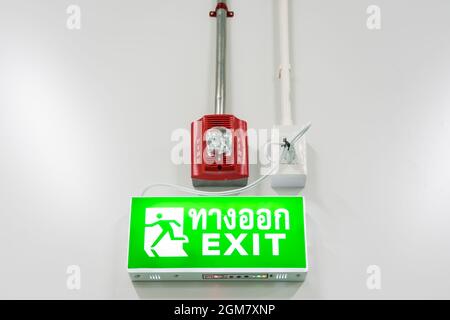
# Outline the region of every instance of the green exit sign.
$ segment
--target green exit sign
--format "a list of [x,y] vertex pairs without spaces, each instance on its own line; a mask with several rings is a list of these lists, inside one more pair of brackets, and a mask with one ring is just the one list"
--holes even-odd
[[129,235],[128,270],[132,280],[248,280],[280,281],[303,281],[308,269],[306,247],[304,208],[303,198],[299,196],[279,196],[241,197],[151,197],[132,198]]

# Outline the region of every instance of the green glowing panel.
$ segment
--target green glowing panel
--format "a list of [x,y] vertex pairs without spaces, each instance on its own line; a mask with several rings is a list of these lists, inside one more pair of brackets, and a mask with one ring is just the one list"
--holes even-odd
[[[242,274],[242,278],[247,277],[249,273],[260,274],[264,279],[279,275],[276,271],[295,272],[307,272],[307,262],[303,198],[298,196],[262,197],[152,197],[132,199],[129,236],[128,267],[130,274],[149,280],[142,272],[150,272],[158,280],[167,280],[167,271],[178,280],[188,280],[205,279],[205,274],[213,272],[221,279],[222,275]],[[197,273],[196,277],[188,276],[191,271]]]

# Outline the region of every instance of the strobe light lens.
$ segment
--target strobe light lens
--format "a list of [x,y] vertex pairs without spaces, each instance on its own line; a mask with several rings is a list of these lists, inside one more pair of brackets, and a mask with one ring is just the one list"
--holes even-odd
[[231,155],[232,145],[232,135],[231,130],[223,127],[214,127],[207,130],[205,138],[206,140],[207,152],[208,156],[213,157],[220,158],[224,155],[229,157]]

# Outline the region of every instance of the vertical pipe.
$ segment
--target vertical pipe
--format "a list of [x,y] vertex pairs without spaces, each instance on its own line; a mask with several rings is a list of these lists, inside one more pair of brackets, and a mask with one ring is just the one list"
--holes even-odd
[[279,72],[279,77],[281,85],[280,95],[281,93],[281,121],[282,125],[293,125],[290,95],[290,70],[289,39],[289,0],[278,0],[279,6],[279,21],[280,43],[280,56],[281,60]]
[[[216,84],[215,93],[216,97],[215,102],[215,114],[225,114],[226,90],[226,30],[227,10],[220,8],[217,11],[217,15],[216,17],[217,21],[216,56]],[[218,3],[227,3],[223,0],[218,0]]]

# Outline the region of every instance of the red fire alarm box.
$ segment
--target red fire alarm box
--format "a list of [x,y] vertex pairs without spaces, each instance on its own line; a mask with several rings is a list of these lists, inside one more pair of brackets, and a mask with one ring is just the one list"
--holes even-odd
[[226,114],[214,114],[207,115],[191,123],[191,176],[194,187],[209,186],[246,186],[249,174],[248,155],[247,122],[232,115]]

